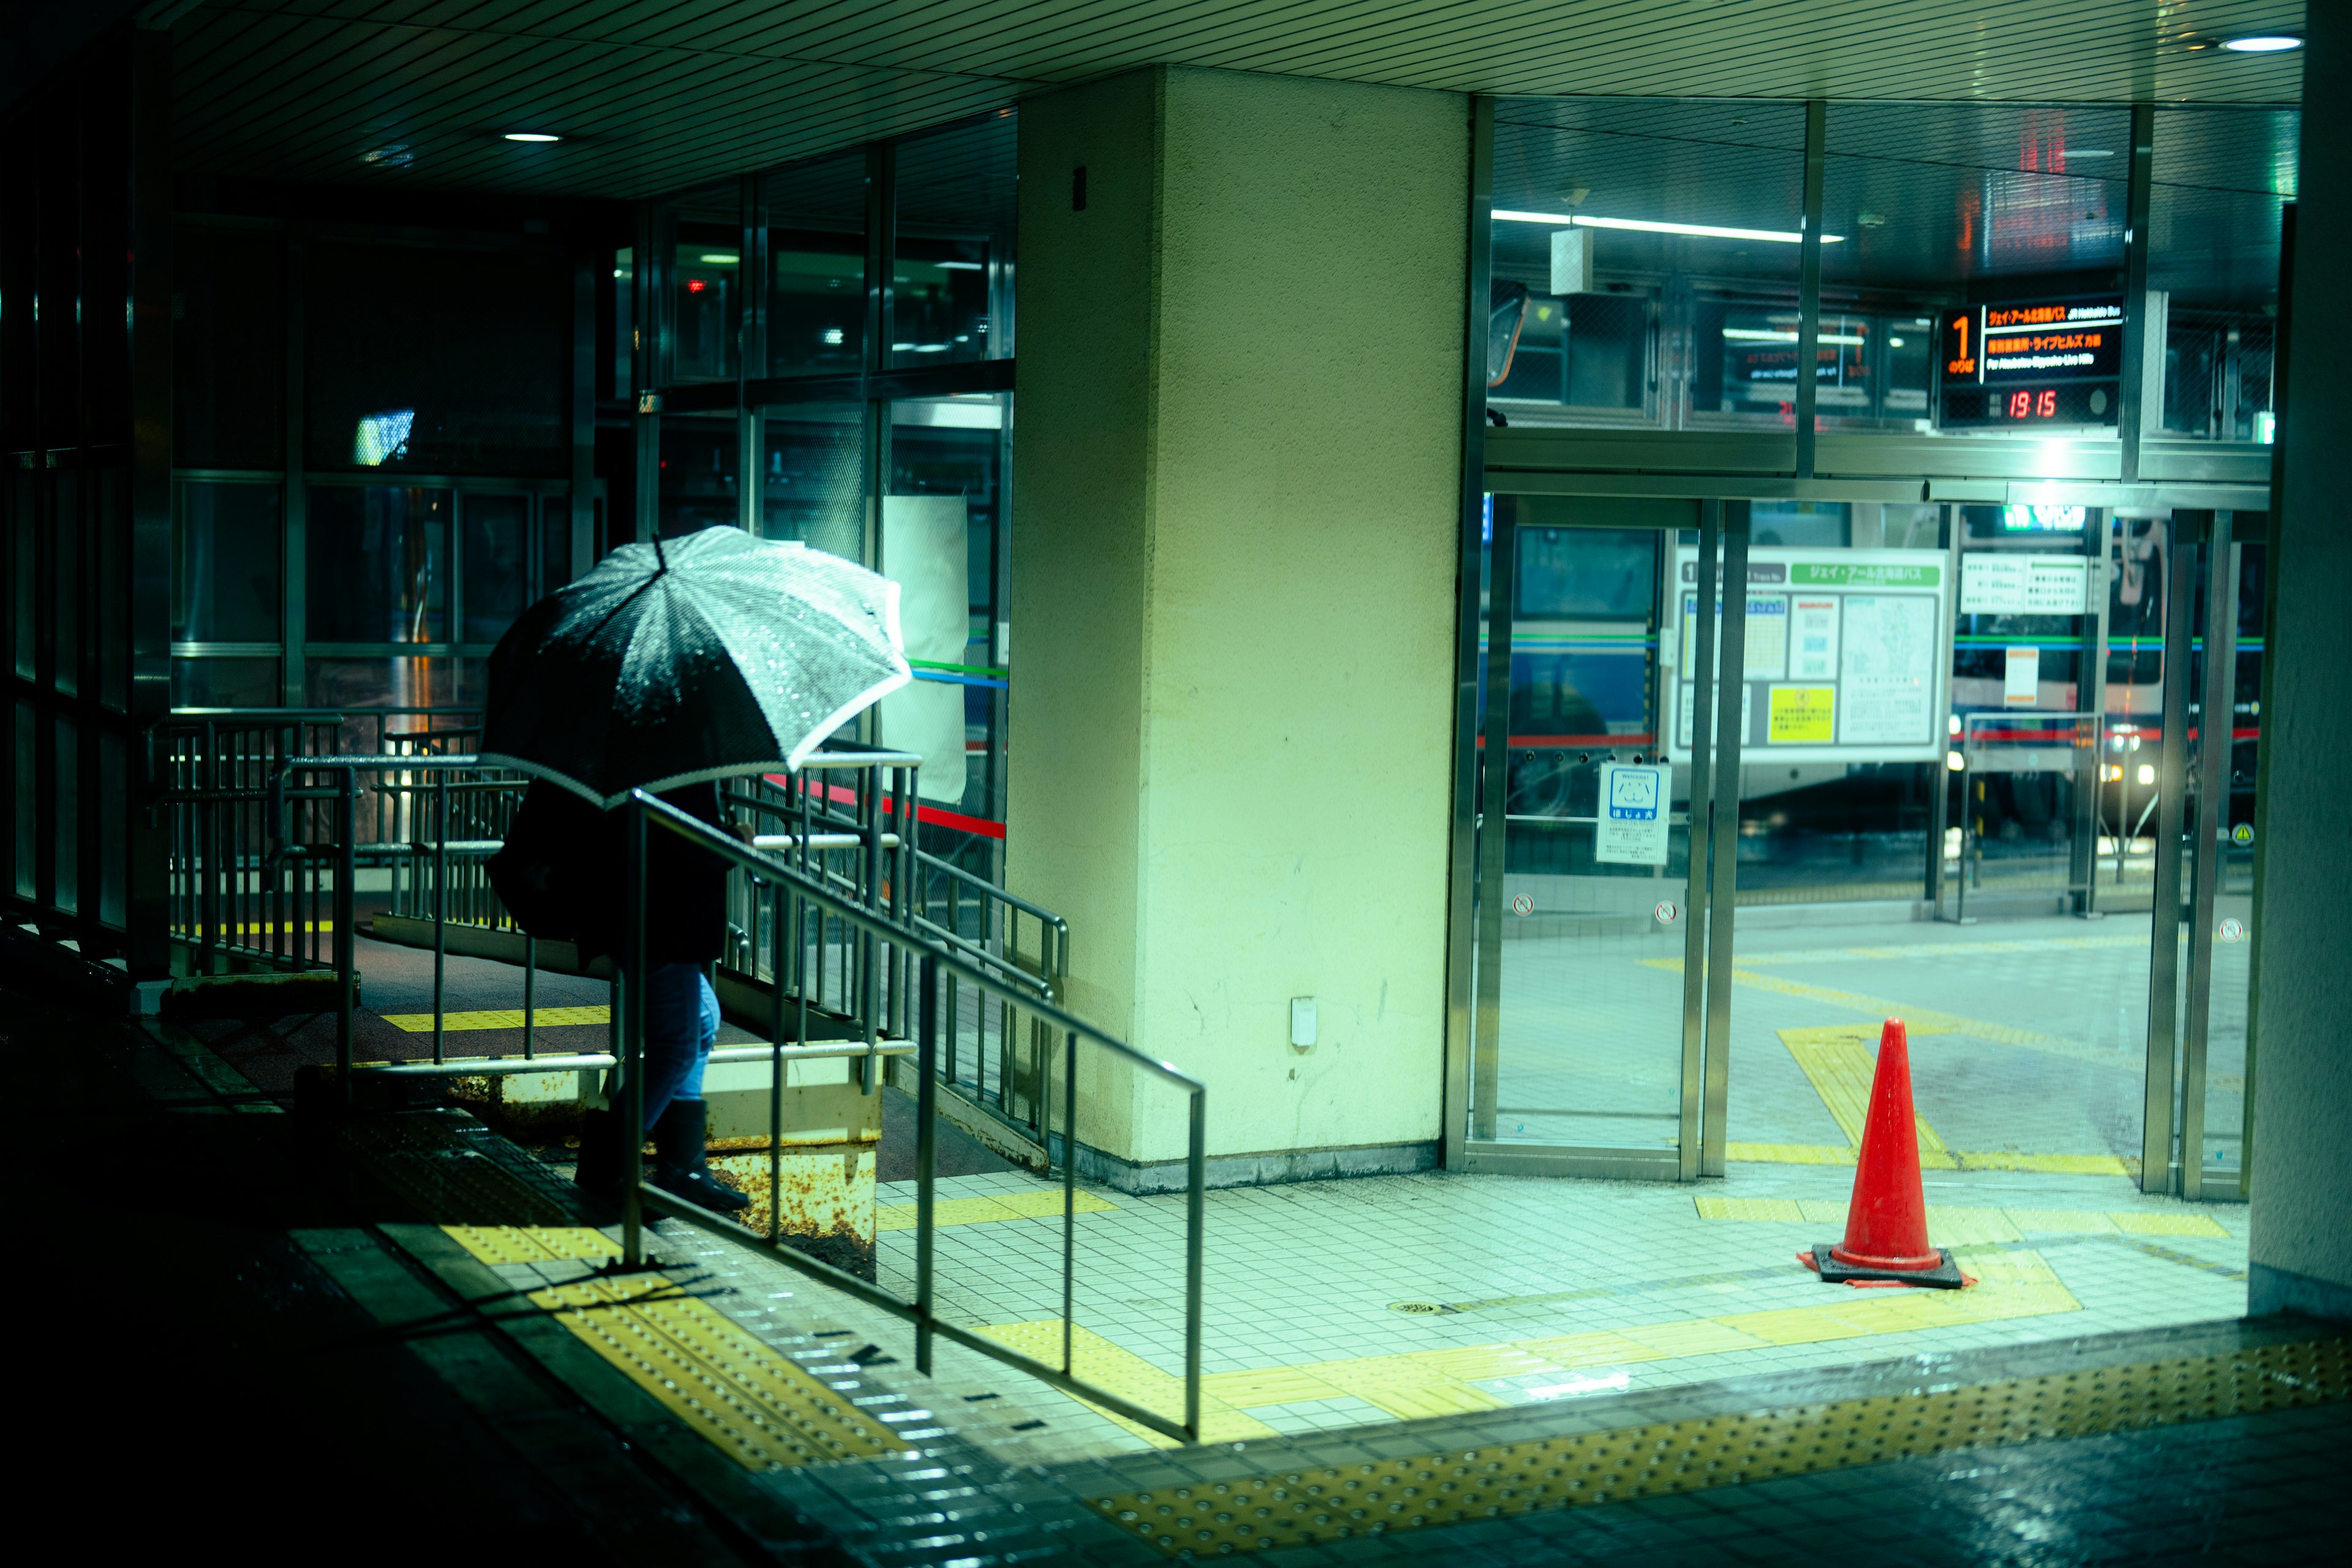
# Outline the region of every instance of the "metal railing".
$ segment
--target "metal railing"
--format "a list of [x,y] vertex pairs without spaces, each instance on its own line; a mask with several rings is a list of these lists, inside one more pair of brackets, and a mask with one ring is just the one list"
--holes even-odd
[[[766,1250],[792,1267],[915,1325],[918,1368],[929,1374],[935,1336],[977,1351],[1139,1425],[1189,1443],[1200,1441],[1202,1288],[1204,1228],[1205,1087],[1197,1080],[1065,1011],[943,940],[942,933],[866,903],[777,852],[746,844],[639,791],[625,805],[625,942],[621,983],[624,1126],[644,1124],[646,858],[649,833],[668,832],[730,863],[772,903],[777,927],[809,920],[835,922],[874,956],[868,974],[912,970],[917,1063],[916,1293],[913,1301],[644,1184],[641,1146],[624,1140],[623,1243],[625,1264],[642,1265],[644,1208]],[[1063,1195],[1061,1354],[1057,1366],[939,1317],[934,1241],[942,992],[959,986],[1051,1032],[1061,1044],[1060,1141]],[[1081,1042],[1133,1071],[1181,1089],[1188,1105],[1183,1415],[1181,1422],[1077,1376],[1074,1366],[1078,1066]],[[770,1161],[777,1159],[785,1049],[780,1036],[772,1041]],[[1041,1129],[1050,1150],[1055,1134],[1051,1079],[1042,1085]]]

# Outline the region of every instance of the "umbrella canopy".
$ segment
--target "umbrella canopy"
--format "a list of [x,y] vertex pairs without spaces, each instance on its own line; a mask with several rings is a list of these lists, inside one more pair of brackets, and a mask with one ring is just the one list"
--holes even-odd
[[481,761],[551,780],[609,809],[636,787],[657,791],[745,773],[793,769],[844,721],[910,679],[898,624],[898,585],[849,561],[796,544],[758,541],[733,528],[715,527],[677,540],[619,546],[583,577],[523,612],[492,652]]

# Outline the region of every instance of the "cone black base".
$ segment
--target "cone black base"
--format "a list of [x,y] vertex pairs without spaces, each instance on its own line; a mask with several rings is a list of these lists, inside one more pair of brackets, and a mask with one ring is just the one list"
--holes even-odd
[[1883,1281],[1931,1289],[1959,1289],[1968,1283],[1948,1249],[1937,1249],[1941,1262],[1936,1268],[1921,1270],[1897,1270],[1854,1266],[1839,1261],[1832,1255],[1832,1244],[1820,1244],[1811,1248],[1811,1264],[1825,1282]]

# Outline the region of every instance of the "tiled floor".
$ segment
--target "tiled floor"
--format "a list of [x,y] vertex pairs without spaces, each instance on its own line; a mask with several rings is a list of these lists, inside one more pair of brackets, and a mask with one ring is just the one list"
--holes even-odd
[[[1536,1402],[1873,1359],[2235,1317],[2244,1311],[2244,1210],[2148,1197],[2120,1178],[2002,1172],[1936,1172],[1926,1181],[1932,1215],[1981,1285],[1966,1293],[1860,1292],[1823,1285],[1794,1261],[1801,1247],[1836,1237],[1851,1173],[1839,1168],[1763,1165],[1695,1187],[1433,1174],[1217,1191],[1208,1194],[1203,1364],[1212,1413],[1236,1436]],[[1097,1344],[1093,1370],[1108,1383],[1182,1370],[1182,1198],[1097,1193],[1105,1207],[1075,1216],[1075,1321]],[[1061,1318],[1062,1220],[1052,1214],[941,1229],[937,1239],[941,1310],[975,1327],[1041,1323]],[[942,1194],[1039,1192],[1045,1184],[1013,1173],[941,1182]],[[902,1231],[881,1237],[883,1279],[910,1289],[914,1238]],[[912,1201],[910,1183],[885,1187],[884,1202]],[[1702,1209],[1767,1214],[1769,1218],[1706,1218]]]

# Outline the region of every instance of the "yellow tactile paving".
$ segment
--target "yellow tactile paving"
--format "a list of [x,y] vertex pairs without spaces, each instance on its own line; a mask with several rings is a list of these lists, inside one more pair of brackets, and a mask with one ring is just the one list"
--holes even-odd
[[[1064,1215],[1064,1194],[1058,1188],[939,1199],[934,1204],[934,1226],[944,1226],[1020,1219],[1058,1219]],[[913,1230],[917,1224],[917,1205],[908,1203],[879,1205],[877,1212],[877,1231]],[[1115,1211],[1118,1205],[1083,1190],[1076,1192],[1073,1208],[1078,1214]]]
[[441,1228],[483,1261],[494,1264],[614,1258],[622,1255],[620,1247],[598,1230],[587,1227],[512,1226],[445,1225]]
[[[1475,1384],[1488,1381],[1701,1355],[2079,1310],[2081,1306],[2036,1252],[2021,1251],[1969,1259],[1979,1284],[1967,1290],[1845,1290],[1804,1307],[1685,1320],[1561,1336],[1213,1373],[1203,1378],[1203,1418],[1212,1440],[1234,1440],[1247,1410],[1350,1394],[1402,1420],[1494,1407],[1506,1402]],[[1179,1380],[1081,1328],[1073,1352],[1079,1374],[1157,1410],[1178,1408]],[[982,1331],[1043,1360],[1059,1363],[1060,1324],[1052,1320]]]
[[[1071,1371],[1076,1377],[1147,1409],[1165,1413],[1172,1419],[1181,1419],[1183,1407],[1183,1380],[1080,1325],[1071,1332]],[[1063,1324],[1059,1318],[983,1327],[978,1331],[1039,1362],[1057,1368],[1062,1363]],[[1203,1378],[1202,1405],[1202,1442],[1244,1441],[1272,1436],[1273,1429],[1238,1411],[1211,1392],[1213,1379]],[[1174,1447],[1174,1440],[1096,1406],[1087,1406],[1159,1447]],[[1302,1397],[1331,1397],[1328,1393]]]
[[[525,1023],[521,1009],[495,1009],[444,1013],[443,1019],[444,1031],[457,1032],[499,1029],[521,1029]],[[602,1026],[609,1023],[609,1007],[604,1004],[595,1005],[536,1007],[532,1013],[535,1026]],[[384,1022],[406,1033],[431,1033],[434,1015],[429,1013],[381,1015]]]
[[[1858,1147],[1867,1117],[1875,1068],[1876,1029],[1869,1025],[1782,1029],[1777,1033],[1852,1144]],[[1915,1112],[1919,1158],[1923,1168],[1951,1169],[1958,1163],[1925,1117]],[[1914,1026],[1908,1032],[1921,1035],[1938,1032]]]
[[[2004,1244],[2022,1240],[2028,1232],[2074,1235],[2121,1234],[2149,1236],[2226,1237],[2230,1233],[2212,1217],[2198,1213],[2064,1210],[1929,1205],[1926,1211],[1931,1238],[1939,1246],[1957,1247]],[[1848,1205],[1833,1200],[1737,1199],[1700,1196],[1693,1201],[1702,1219],[1843,1226]]]
[[700,1300],[671,1293],[676,1287],[660,1273],[578,1281],[533,1292],[528,1297],[707,1439],[748,1469],[765,1470],[820,1462],[868,1458],[904,1451],[905,1444],[879,1421]]
[[1853,1165],[1856,1161],[1856,1150],[1852,1146],[1770,1143],[1732,1141],[1726,1143],[1726,1158],[1731,1162],[1837,1165]]
[[1464,1521],[1672,1494],[1957,1450],[2094,1435],[2344,1401],[2352,1395],[2352,1359],[2342,1341],[2319,1341],[2163,1361],[1663,1423],[1396,1459],[1294,1469],[1285,1467],[1223,1480],[1092,1498],[1098,1511],[1171,1554],[1196,1557],[1303,1545]]

